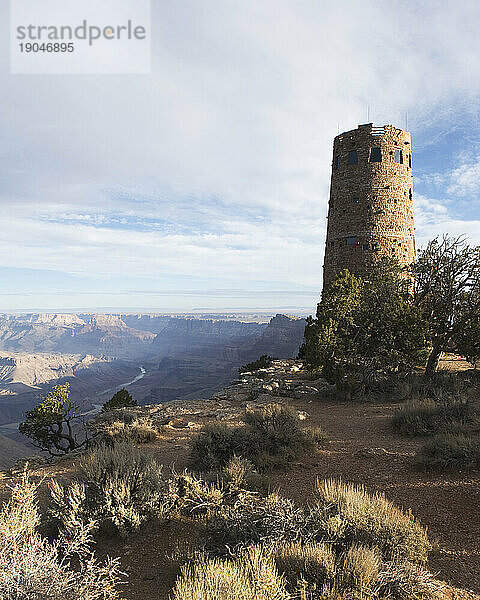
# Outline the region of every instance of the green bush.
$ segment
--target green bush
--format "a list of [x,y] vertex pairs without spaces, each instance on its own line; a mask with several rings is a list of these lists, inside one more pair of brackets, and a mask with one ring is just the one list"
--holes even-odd
[[265,369],[270,367],[273,360],[276,360],[271,357],[263,354],[260,358],[255,361],[248,363],[244,365],[239,368],[239,374],[247,372],[253,372],[257,371],[261,369]]
[[119,597],[116,588],[119,581],[118,560],[109,560],[103,565],[97,562],[94,555],[89,548],[90,532],[87,524],[77,528],[75,538],[70,540],[63,538],[54,543],[41,536],[37,529],[40,519],[36,502],[37,486],[32,484],[25,472],[21,481],[12,488],[11,499],[0,509],[0,600],[114,600]]
[[126,535],[129,531],[137,529],[145,521],[154,517],[162,518],[167,515],[173,504],[168,484],[162,476],[162,466],[158,464],[152,456],[143,453],[128,443],[119,443],[112,446],[100,445],[91,451],[81,460],[78,474],[74,482],[68,486],[63,486],[55,481],[51,483],[52,514],[60,530],[72,531],[71,523],[92,521],[96,527],[106,531]]
[[427,470],[444,470],[471,469],[480,467],[480,440],[478,435],[472,436],[461,434],[446,434],[437,436],[422,446],[417,453],[416,459],[419,466]]
[[102,408],[102,412],[107,412],[115,409],[127,407],[133,407],[138,405],[137,401],[133,399],[132,395],[124,388],[115,393],[110,400],[105,403]]
[[220,470],[227,465],[228,461],[240,450],[241,443],[238,428],[231,428],[223,424],[217,423],[212,423],[204,426],[198,435],[193,437],[191,443],[191,461],[193,466],[196,470],[205,472],[215,470]]
[[416,399],[408,402],[400,408],[392,418],[392,424],[395,429],[406,436],[430,436],[442,432],[459,430],[474,423],[478,417],[478,411],[475,404],[468,399],[464,400],[449,398],[438,402],[428,399]]
[[325,441],[325,436],[319,428],[311,429],[302,429],[297,412],[289,407],[277,404],[270,404],[263,408],[247,410],[244,417],[245,427],[231,428],[221,424],[210,424],[205,426],[199,434],[191,440],[191,460],[195,469],[202,471],[221,470],[234,455],[250,460],[256,468],[264,471],[277,467],[284,467],[301,456],[306,451]]
[[261,468],[267,469],[274,466],[285,466],[297,459],[308,449],[313,446],[313,442],[300,426],[300,420],[296,411],[290,407],[277,404],[270,404],[260,409],[247,410],[244,417],[247,433],[248,447],[246,451],[253,462]]
[[405,274],[397,261],[385,257],[377,263],[375,268],[364,277],[343,271],[323,289],[321,300],[317,307],[316,318],[307,318],[304,343],[300,350],[308,370],[321,368],[323,377],[330,383],[336,385],[340,392],[346,395],[363,395],[376,388],[378,379],[382,380],[386,375],[412,372],[416,366],[423,364],[427,358],[426,347],[426,334],[427,326],[420,311],[412,302],[411,281]]

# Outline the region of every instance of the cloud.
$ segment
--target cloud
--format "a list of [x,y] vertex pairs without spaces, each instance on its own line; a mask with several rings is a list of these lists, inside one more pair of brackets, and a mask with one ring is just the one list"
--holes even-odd
[[[18,268],[46,269],[75,275],[116,276],[119,284],[136,275],[162,281],[174,274],[203,277],[207,287],[211,279],[234,279],[240,289],[248,289],[251,280],[320,288],[333,136],[366,121],[368,108],[371,121],[404,125],[406,112],[414,138],[427,154],[456,123],[474,118],[480,90],[480,50],[476,28],[480,15],[480,4],[467,0],[458,5],[434,2],[380,3],[375,1],[331,3],[302,0],[189,1],[174,3],[162,0],[153,3],[153,56],[151,76],[13,76],[8,73],[7,57],[0,59],[0,121],[3,143],[0,183],[0,265]],[[469,161],[449,180],[434,165],[422,170],[421,152],[415,165],[422,177],[418,202],[417,233],[420,239],[442,227],[459,228],[463,223],[450,204],[438,190],[445,183],[447,194],[465,198],[475,188],[475,162]],[[1,5],[0,32],[8,40],[7,6]],[[475,236],[475,214],[463,224]]]
[[452,171],[449,177],[449,184],[447,189],[448,193],[458,196],[464,197],[470,195],[477,195],[480,191],[480,155],[477,155]]

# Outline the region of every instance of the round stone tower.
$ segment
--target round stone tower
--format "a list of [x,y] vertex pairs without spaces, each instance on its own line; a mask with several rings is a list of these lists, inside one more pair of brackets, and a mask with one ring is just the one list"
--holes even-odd
[[324,267],[324,285],[329,283],[337,273],[344,269],[357,273],[368,271],[381,256],[391,256],[407,267],[415,258],[413,190],[412,185],[412,155],[410,134],[390,125],[375,127],[370,123],[339,135],[334,140],[333,158]]

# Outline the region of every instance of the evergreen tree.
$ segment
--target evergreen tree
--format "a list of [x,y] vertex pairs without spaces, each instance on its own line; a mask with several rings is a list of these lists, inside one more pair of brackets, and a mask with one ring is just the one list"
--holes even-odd
[[413,303],[411,279],[403,274],[397,263],[385,259],[378,263],[374,271],[363,277],[344,271],[323,291],[315,319],[308,317],[305,333],[305,341],[300,352],[309,368],[321,368],[324,378],[340,387],[354,383],[364,390],[374,384],[378,376],[400,371],[408,371],[426,360],[425,347],[426,324],[422,318],[420,310]]
[[104,404],[102,408],[102,412],[105,412],[119,408],[138,406],[137,401],[133,399],[132,395],[124,387],[113,395],[111,399]]
[[19,425],[19,432],[34,440],[35,446],[47,451],[53,456],[61,456],[88,444],[88,437],[84,427],[82,435],[74,433],[74,422],[78,417],[77,413],[78,407],[69,400],[70,393],[69,382],[54,387],[51,391],[35,409],[26,412],[26,420]]

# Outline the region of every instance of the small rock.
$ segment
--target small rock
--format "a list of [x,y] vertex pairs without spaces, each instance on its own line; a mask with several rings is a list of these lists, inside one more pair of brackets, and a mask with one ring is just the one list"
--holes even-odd
[[168,426],[169,426],[175,429],[179,429],[188,428],[188,424],[189,422],[184,419],[180,417],[178,417],[169,421]]

